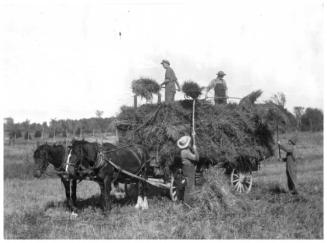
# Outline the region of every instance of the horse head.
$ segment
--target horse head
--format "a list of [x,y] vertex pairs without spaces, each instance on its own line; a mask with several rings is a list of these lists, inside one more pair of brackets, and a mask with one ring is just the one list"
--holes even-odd
[[46,144],[45,144],[38,146],[34,153],[33,157],[34,159],[35,164],[34,171],[34,177],[39,178],[40,178],[43,173],[44,173],[48,166],[50,161],[50,145]]

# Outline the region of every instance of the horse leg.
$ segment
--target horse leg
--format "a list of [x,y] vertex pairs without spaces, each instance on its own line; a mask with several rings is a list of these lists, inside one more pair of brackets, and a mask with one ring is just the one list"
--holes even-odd
[[141,193],[143,200],[142,206],[142,210],[144,210],[148,209],[147,191],[147,186],[146,182],[142,182],[141,185],[142,189],[141,187]]
[[70,195],[71,195],[70,189],[70,185],[69,181],[62,178],[61,179],[61,180],[63,184],[65,189],[66,199],[67,206],[69,209],[70,211],[72,207],[71,199]]
[[[144,181],[143,181],[140,183],[141,187],[141,193],[143,200],[142,206],[142,210],[144,210],[148,209],[148,204],[147,195],[148,189],[147,191],[148,184]],[[146,181],[147,179],[147,174],[148,164],[145,164],[145,168],[143,173],[143,177]]]
[[143,202],[143,198],[141,197],[141,193],[139,192],[143,191],[141,189],[141,183],[139,182],[137,183],[138,189],[138,195],[137,202],[135,206],[136,209],[142,208]]
[[77,197],[76,196],[76,192],[77,184],[76,179],[73,179],[72,182],[72,202],[75,208],[77,206],[76,201]]
[[101,209],[104,210],[104,206],[105,196],[104,198],[105,191],[104,184],[103,182],[99,182],[100,190],[100,195]]
[[75,201],[76,199],[76,180],[75,183],[75,191],[74,188],[74,184],[73,179],[70,179],[69,182],[69,195],[70,193],[69,197],[69,201],[70,207],[72,211],[72,215],[75,216],[77,216],[76,212],[77,210],[76,205],[75,207],[73,196],[75,192]]
[[104,192],[103,199],[103,207],[105,212],[110,211],[111,209],[111,199],[110,195],[111,189],[111,177],[107,176],[106,176],[104,180],[104,187],[103,194]]

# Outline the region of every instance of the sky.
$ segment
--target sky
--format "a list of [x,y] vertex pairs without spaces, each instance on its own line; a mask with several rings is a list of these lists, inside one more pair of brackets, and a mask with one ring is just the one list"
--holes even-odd
[[[266,0],[190,1],[179,0],[175,1],[152,0],[118,1],[60,0],[56,1],[42,0],[3,0],[0,4],[0,48],[1,117],[13,117],[17,123],[28,119],[32,122],[50,121],[50,119],[76,119],[94,117],[96,109],[104,111],[104,118],[118,114],[121,105],[133,105],[133,95],[131,89],[131,81],[142,77],[150,77],[161,83],[164,77],[164,70],[160,64],[162,59],[169,59],[180,84],[187,80],[192,80],[206,87],[220,69],[226,73],[225,79],[227,83],[229,96],[242,97],[259,88],[264,92],[259,101],[265,101],[278,92],[283,92],[286,96],[286,107],[292,112],[294,106],[313,107],[323,109],[324,67],[323,51],[324,35],[323,22],[324,0],[270,1]],[[183,93],[177,93],[176,98],[183,99]]]

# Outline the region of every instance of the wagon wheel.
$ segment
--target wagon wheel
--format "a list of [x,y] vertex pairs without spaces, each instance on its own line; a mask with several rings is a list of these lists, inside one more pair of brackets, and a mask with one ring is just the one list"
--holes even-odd
[[231,182],[233,189],[240,193],[244,193],[242,192],[248,193],[251,191],[253,180],[251,172],[249,173],[238,172],[237,170],[233,169],[232,173],[231,174]]
[[174,177],[172,174],[171,179],[169,193],[170,193],[170,197],[173,202],[177,201],[177,194],[176,187],[174,185]]

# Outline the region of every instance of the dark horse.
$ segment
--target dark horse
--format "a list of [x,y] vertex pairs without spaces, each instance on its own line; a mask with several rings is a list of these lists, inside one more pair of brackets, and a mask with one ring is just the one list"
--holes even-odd
[[65,188],[66,199],[68,207],[74,211],[76,210],[76,179],[71,179],[66,176],[65,169],[65,147],[62,145],[53,145],[45,144],[38,146],[34,153],[35,168],[34,169],[34,176],[39,179],[51,163],[53,165]]
[[[103,208],[106,211],[111,209],[111,202],[110,193],[112,184],[119,183],[138,183],[139,194],[136,207],[137,208],[147,209],[148,207],[146,194],[146,182],[126,175],[121,169],[133,174],[140,176],[145,180],[148,166],[148,153],[141,146],[135,145],[131,146],[119,147],[109,143],[104,143],[101,145],[96,143],[92,143],[82,140],[83,141],[74,140],[72,143],[71,148],[68,154],[67,165],[66,170],[83,177],[87,176],[92,177],[94,181],[98,182],[101,190],[101,196]],[[111,163],[115,163],[114,167]]]

